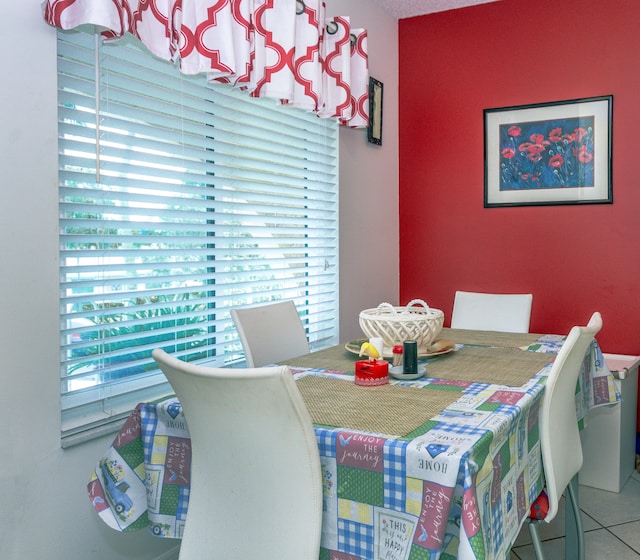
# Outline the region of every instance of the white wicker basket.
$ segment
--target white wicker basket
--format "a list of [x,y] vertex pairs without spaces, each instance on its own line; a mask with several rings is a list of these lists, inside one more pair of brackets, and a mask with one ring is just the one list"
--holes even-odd
[[416,340],[419,352],[424,353],[428,351],[428,347],[438,336],[443,326],[444,314],[442,310],[430,308],[423,300],[416,299],[409,302],[406,307],[394,307],[388,303],[382,303],[376,308],[367,309],[360,312],[359,323],[364,333],[370,338],[379,337],[383,339],[385,354],[391,351],[393,346],[401,344],[406,340]]

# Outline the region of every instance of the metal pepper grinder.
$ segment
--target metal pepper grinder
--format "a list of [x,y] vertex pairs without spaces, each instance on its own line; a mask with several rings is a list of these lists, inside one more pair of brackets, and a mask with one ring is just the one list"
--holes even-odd
[[418,370],[418,361],[417,342],[414,340],[408,340],[403,342],[403,374],[417,374]]

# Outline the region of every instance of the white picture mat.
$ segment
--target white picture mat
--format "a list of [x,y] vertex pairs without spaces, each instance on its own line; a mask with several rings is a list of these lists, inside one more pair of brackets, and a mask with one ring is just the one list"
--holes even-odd
[[[515,107],[510,110],[489,111],[485,112],[485,146],[486,168],[485,185],[486,205],[518,205],[557,204],[569,202],[609,201],[610,155],[610,99],[598,99],[598,100],[521,108]],[[595,156],[594,167],[594,187],[566,187],[500,191],[500,142],[499,129],[500,125],[560,119],[578,118],[594,116],[594,152]]]

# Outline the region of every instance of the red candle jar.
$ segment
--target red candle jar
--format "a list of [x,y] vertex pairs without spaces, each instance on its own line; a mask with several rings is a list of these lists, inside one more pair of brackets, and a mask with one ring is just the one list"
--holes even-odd
[[389,363],[383,359],[378,359],[376,360],[361,360],[355,362],[355,384],[363,386],[379,386],[389,383],[389,374],[388,376]]

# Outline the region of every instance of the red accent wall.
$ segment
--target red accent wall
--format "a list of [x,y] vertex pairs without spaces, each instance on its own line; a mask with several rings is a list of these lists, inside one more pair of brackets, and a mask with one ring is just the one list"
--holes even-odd
[[[534,293],[531,332],[567,333],[573,324],[585,324],[594,310],[602,312],[604,326],[597,338],[604,352],[640,355],[640,238],[635,230],[640,207],[640,8],[638,0],[539,0],[535,2],[501,1],[399,21],[400,217],[400,303],[419,297],[445,312],[445,325],[449,325],[455,290]],[[613,204],[484,208],[483,109],[605,95],[613,94]]]

